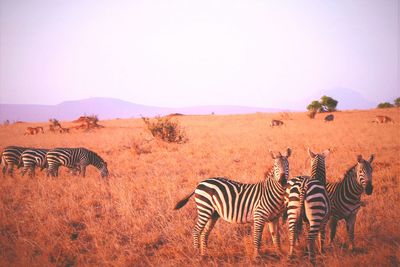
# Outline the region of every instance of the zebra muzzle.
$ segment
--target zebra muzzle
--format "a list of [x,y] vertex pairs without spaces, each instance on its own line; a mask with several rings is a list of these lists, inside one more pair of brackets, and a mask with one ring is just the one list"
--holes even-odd
[[365,188],[365,192],[367,195],[371,195],[373,191],[373,187],[371,183],[367,183],[366,187]]

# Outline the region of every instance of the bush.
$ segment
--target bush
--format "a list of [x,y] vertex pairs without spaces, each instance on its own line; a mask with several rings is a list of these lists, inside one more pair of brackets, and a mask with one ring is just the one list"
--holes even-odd
[[400,97],[399,97],[395,99],[394,102],[394,103],[396,107],[400,107]]
[[184,130],[177,121],[172,121],[170,117],[161,117],[157,116],[153,122],[149,118],[143,117],[142,118],[148,129],[155,138],[158,138],[164,141],[172,143],[183,143],[187,141],[186,135]]
[[377,107],[378,108],[392,108],[394,105],[388,102],[382,102],[384,103],[380,103]]

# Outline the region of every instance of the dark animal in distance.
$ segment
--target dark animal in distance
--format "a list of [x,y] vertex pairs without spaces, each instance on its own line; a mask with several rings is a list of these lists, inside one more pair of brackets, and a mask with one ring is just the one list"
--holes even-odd
[[332,114],[328,114],[330,115],[325,116],[324,120],[325,122],[329,122],[334,120],[334,115]]

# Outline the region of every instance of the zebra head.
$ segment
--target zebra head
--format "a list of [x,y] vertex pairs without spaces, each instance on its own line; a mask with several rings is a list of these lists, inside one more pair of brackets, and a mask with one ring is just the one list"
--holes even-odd
[[371,164],[374,159],[374,155],[372,153],[369,160],[364,160],[361,154],[356,157],[358,162],[356,168],[357,176],[357,180],[359,184],[361,184],[364,190],[367,195],[371,195],[373,190],[372,181],[372,174],[373,170],[371,166]]
[[308,148],[308,153],[311,159],[311,177],[319,180],[325,184],[326,184],[326,171],[325,158],[329,155],[330,151],[329,149],[326,150],[321,153],[315,153],[310,150],[310,148]]
[[102,164],[101,168],[100,169],[101,173],[101,177],[103,178],[108,177],[109,174],[107,166],[107,162],[103,161]]
[[286,186],[287,182],[289,178],[289,163],[288,158],[289,158],[291,154],[291,150],[292,149],[288,148],[284,156],[279,152],[275,155],[271,150],[270,153],[274,161],[273,169],[274,173],[274,179],[279,182],[282,186]]

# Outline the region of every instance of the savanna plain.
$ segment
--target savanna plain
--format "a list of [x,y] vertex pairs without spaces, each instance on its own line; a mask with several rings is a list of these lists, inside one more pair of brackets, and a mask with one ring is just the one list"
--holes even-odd
[[[21,176],[16,169],[14,177],[0,177],[0,266],[246,266],[251,265],[288,266],[309,266],[308,258],[303,257],[305,246],[305,234],[302,235],[295,262],[287,262],[286,255],[289,246],[286,225],[281,225],[281,239],[284,255],[275,252],[269,233],[265,227],[262,242],[262,263],[252,262],[252,224],[234,225],[219,219],[209,238],[209,257],[203,260],[192,247],[192,231],[198,214],[193,199],[183,208],[177,211],[173,210],[175,203],[194,190],[200,180],[215,176],[225,177],[245,183],[253,183],[262,180],[265,172],[273,163],[269,150],[284,152],[288,146],[293,150],[290,159],[290,176],[310,174],[310,161],[306,151],[309,146],[315,153],[330,148],[331,152],[326,161],[327,181],[336,181],[342,178],[346,170],[356,163],[357,155],[361,154],[366,158],[375,153],[375,159],[372,164],[374,192],[371,196],[362,195],[364,204],[358,214],[355,233],[357,250],[348,250],[344,220],[339,223],[336,243],[327,249],[326,255],[317,255],[317,264],[327,266],[400,266],[400,158],[400,109],[335,112],[335,121],[326,124],[321,114],[310,120],[305,113],[261,113],[246,115],[218,116],[174,116],[185,130],[188,141],[182,144],[169,144],[153,138],[140,118],[100,121],[104,128],[86,132],[75,130],[68,134],[49,133],[46,123],[20,123],[0,127],[0,150],[9,145],[44,148],[65,147],[85,147],[94,151],[107,161],[110,174],[108,179],[102,179],[98,170],[92,166],[87,168],[87,177],[74,176],[61,166],[59,178],[46,177],[46,172],[36,171],[36,177]],[[23,136],[27,126],[45,126],[45,133],[32,136]],[[388,115],[394,120],[395,124],[375,124],[371,122],[376,115]],[[282,119],[286,125],[273,128],[269,126],[270,119]],[[69,122],[62,122],[63,126],[74,125]]]

